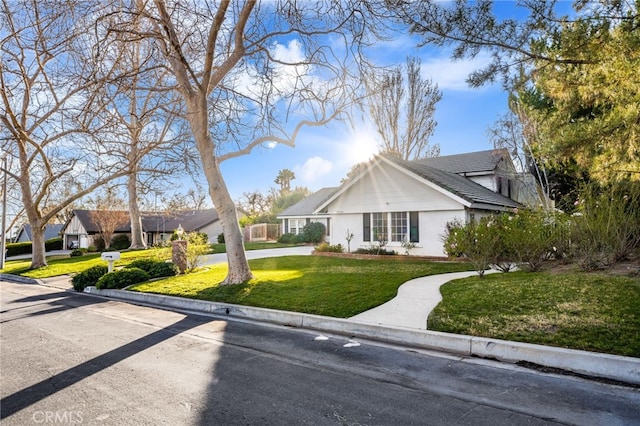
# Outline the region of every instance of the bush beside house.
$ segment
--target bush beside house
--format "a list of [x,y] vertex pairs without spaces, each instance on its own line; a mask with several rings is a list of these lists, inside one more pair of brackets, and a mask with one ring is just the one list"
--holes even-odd
[[583,189],[581,198],[577,201],[578,211],[571,216],[557,211],[529,210],[515,210],[512,214],[504,213],[464,224],[454,221],[447,224],[443,238],[445,252],[451,257],[467,256],[479,273],[492,266],[506,272],[515,265],[531,271],[538,271],[547,260],[574,261],[585,271],[605,269],[617,262],[638,258],[640,248],[640,185],[631,186],[624,184],[611,186],[608,190],[589,188]]

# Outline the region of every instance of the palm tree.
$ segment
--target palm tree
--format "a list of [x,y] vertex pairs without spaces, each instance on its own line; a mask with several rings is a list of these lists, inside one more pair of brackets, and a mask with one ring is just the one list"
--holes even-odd
[[294,172],[288,169],[283,169],[279,171],[279,172],[274,182],[279,185],[280,185],[281,189],[280,188],[281,194],[290,192],[290,187],[291,181],[295,179],[295,175]]

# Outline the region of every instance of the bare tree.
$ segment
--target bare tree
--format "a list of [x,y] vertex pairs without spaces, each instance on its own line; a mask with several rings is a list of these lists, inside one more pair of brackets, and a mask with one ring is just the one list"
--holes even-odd
[[[110,71],[105,65],[112,62],[115,55],[118,60],[116,66],[121,76],[106,87],[112,92],[110,109],[112,116],[114,136],[108,141],[103,141],[116,161],[122,161],[128,168],[127,182],[128,208],[131,224],[131,249],[138,249],[147,247],[143,236],[141,210],[139,203],[139,197],[154,187],[165,184],[173,177],[184,175],[187,169],[197,167],[195,157],[187,145],[187,133],[181,117],[182,103],[176,92],[163,87],[170,74],[155,62],[153,40],[141,38],[133,42],[128,42],[121,37],[114,37],[101,46],[99,57],[106,73]],[[111,26],[113,17],[99,20],[99,24],[107,29]]]
[[437,123],[434,118],[435,104],[443,97],[437,85],[430,80],[423,79],[420,73],[421,68],[419,58],[408,58],[405,69],[406,75],[406,84],[403,72],[403,67],[399,66],[392,70],[375,73],[367,81],[367,91],[369,95],[366,100],[370,115],[382,140],[381,151],[394,155],[405,160],[410,160],[428,157],[434,157],[440,155],[440,148],[438,144],[429,145],[429,139],[435,129]]
[[196,189],[190,189],[183,193],[181,192],[176,192],[168,199],[161,199],[164,205],[164,209],[167,213],[194,210],[202,210],[206,208],[206,193],[203,193],[201,188],[197,187]]
[[241,200],[240,204],[252,218],[268,212],[271,202],[270,202],[272,197],[266,196],[258,190],[255,190],[251,192],[247,192],[243,193],[243,200]]
[[113,29],[113,33],[128,33],[134,38],[153,38],[159,47],[185,104],[186,113],[208,183],[210,195],[219,215],[225,236],[230,271],[223,283],[228,284],[242,283],[252,277],[246,258],[234,204],[220,170],[220,162],[246,154],[266,143],[277,143],[293,146],[302,126],[321,126],[340,116],[351,103],[360,80],[354,79],[364,63],[361,59],[362,45],[367,39],[365,23],[375,26],[375,15],[370,13],[372,5],[367,2],[340,3],[331,1],[308,3],[304,2],[208,1],[183,2],[164,0],[145,1],[139,0],[132,9],[122,11],[123,23]]
[[489,136],[496,148],[506,148],[516,164],[518,175],[513,177],[521,185],[527,189],[528,193],[537,194],[537,203],[546,209],[553,208],[550,198],[550,186],[543,159],[537,157],[533,148],[537,134],[535,122],[528,119],[524,109],[520,105],[516,97],[511,96],[509,101],[510,111],[498,119],[494,125],[489,128]]
[[[110,160],[98,142],[104,135],[108,122],[104,117],[105,108],[103,86],[106,80],[115,77],[112,71],[97,79],[91,48],[95,43],[91,38],[92,21],[97,3],[47,2],[33,0],[4,2],[0,6],[1,50],[0,75],[0,121],[3,125],[0,131],[2,140],[7,142],[7,154],[13,158],[16,166],[7,172],[19,185],[25,212],[32,229],[33,247],[32,268],[46,266],[44,232],[45,225],[67,206],[112,179],[125,175],[126,171]],[[59,199],[46,198],[69,180],[79,183],[78,190]]]
[[103,240],[106,248],[110,247],[113,236],[116,231],[128,223],[129,216],[124,208],[124,203],[113,189],[107,189],[103,195],[98,195],[94,200],[95,209],[89,213],[90,218],[97,226],[99,234]]

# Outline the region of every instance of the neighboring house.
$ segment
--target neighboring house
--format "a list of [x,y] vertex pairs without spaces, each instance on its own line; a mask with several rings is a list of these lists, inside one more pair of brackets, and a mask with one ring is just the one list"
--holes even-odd
[[330,236],[330,216],[325,213],[315,213],[318,207],[334,194],[339,189],[336,187],[331,187],[327,188],[323,188],[284,210],[276,217],[282,221],[282,233],[301,234],[305,225],[312,222],[319,222],[326,226],[327,236]]
[[[61,231],[64,225],[60,224],[47,224],[45,228],[45,232],[44,237],[45,241],[56,238],[60,237]],[[15,242],[28,242],[32,241],[32,232],[30,224],[25,224],[21,226],[15,239]]]
[[[147,245],[152,245],[169,240],[174,231],[180,226],[187,232],[201,232],[207,234],[210,242],[215,242],[222,231],[222,227],[217,213],[215,209],[178,212],[172,214],[152,213],[142,213],[142,221],[143,235]],[[99,227],[92,219],[91,210],[74,210],[71,217],[64,226],[62,230],[64,246],[86,248],[95,244],[94,239],[99,237]],[[128,222],[114,231],[114,236],[120,234],[126,234],[130,237],[131,230],[130,223]]]
[[503,149],[492,150],[411,161],[404,161],[388,155],[377,155],[359,175],[347,181],[338,188],[327,188],[312,195],[324,201],[306,199],[286,210],[278,217],[291,232],[291,220],[296,219],[296,229],[302,223],[322,218],[328,225],[329,243],[346,245],[346,234],[353,233],[351,248],[368,247],[383,243],[390,249],[403,253],[402,243],[406,241],[416,244],[410,254],[430,256],[445,256],[441,239],[447,223],[455,219],[466,222],[498,212],[509,211],[524,205],[517,200],[525,201],[534,198],[536,194],[529,194],[518,184],[517,173],[508,152]]

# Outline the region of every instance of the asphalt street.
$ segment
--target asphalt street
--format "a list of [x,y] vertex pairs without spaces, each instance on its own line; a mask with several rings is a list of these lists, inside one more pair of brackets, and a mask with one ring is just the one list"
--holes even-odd
[[213,317],[144,307],[38,285],[0,283],[1,318],[0,341],[0,405],[2,425],[54,424],[147,425],[282,425],[301,424],[324,425],[535,425],[558,424],[593,425],[640,425],[640,393],[638,389],[549,374],[489,361],[426,352],[252,322],[229,321]]

